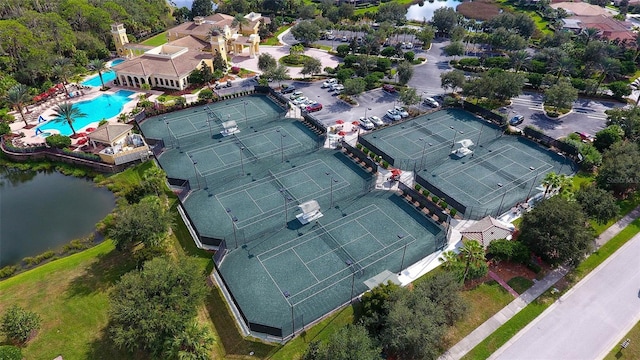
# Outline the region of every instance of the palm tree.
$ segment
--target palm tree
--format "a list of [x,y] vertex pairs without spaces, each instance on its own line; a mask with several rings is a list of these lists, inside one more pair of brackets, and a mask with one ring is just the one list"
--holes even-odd
[[23,106],[27,102],[31,100],[31,98],[29,94],[29,90],[27,86],[22,84],[16,84],[9,89],[5,97],[7,101],[11,104],[13,108],[18,110],[26,126],[28,126],[28,123],[24,116],[23,110]]
[[587,46],[591,40],[599,39],[600,35],[600,30],[596,28],[585,28],[587,29],[583,29],[580,33],[579,36],[585,40],[585,46]]
[[102,89],[106,88],[105,87],[102,74],[103,72],[107,71],[106,64],[106,62],[100,59],[95,59],[90,61],[89,66],[93,70],[98,72],[100,80],[102,85]]
[[226,37],[224,31],[221,27],[217,26],[212,26],[207,32],[207,38],[206,36],[207,41],[209,41],[219,36],[223,36],[226,44]]
[[[636,91],[640,90],[640,78],[639,78],[635,80],[630,84],[632,91]],[[640,95],[639,93],[635,103],[635,107],[637,107],[639,102],[640,102]]]
[[559,175],[554,172],[550,172],[546,174],[544,180],[543,178],[542,184],[545,188],[544,195],[545,198],[551,189],[558,187],[559,183]]
[[79,118],[85,117],[88,115],[82,112],[76,107],[70,103],[66,102],[57,105],[54,109],[54,117],[53,121],[58,122],[66,122],[71,129],[74,135],[76,135],[76,132],[73,126],[74,121]]
[[467,240],[469,241],[464,241],[463,245],[460,249],[460,254],[464,262],[465,266],[464,272],[462,278],[462,282],[466,281],[471,266],[479,266],[486,261],[484,247],[478,241],[474,240]]
[[165,354],[166,358],[177,359],[206,360],[211,358],[212,345],[214,340],[207,328],[203,326],[199,326],[196,322],[192,322],[182,331],[176,334],[171,338],[167,339],[165,343]]
[[518,50],[520,51],[513,52],[509,54],[509,57],[516,73],[518,73],[521,68],[525,65],[527,64],[530,59],[530,56],[528,52],[524,50]]
[[66,86],[68,77],[71,76],[71,68],[68,66],[56,64],[51,69],[51,71],[54,77],[59,80],[62,81],[63,87],[68,97],[70,95]]
[[445,270],[454,271],[460,268],[460,260],[458,254],[455,252],[450,250],[450,251],[443,252],[440,258],[439,259],[442,263],[442,265]]
[[552,62],[551,67],[556,73],[556,84],[561,76],[569,74],[573,69],[575,65],[573,60],[568,56],[562,56],[556,60]]
[[243,29],[243,25],[249,25],[249,20],[245,18],[243,14],[239,13],[235,15],[231,25],[233,26],[231,27],[236,27],[236,25],[239,29],[240,34],[242,34]]

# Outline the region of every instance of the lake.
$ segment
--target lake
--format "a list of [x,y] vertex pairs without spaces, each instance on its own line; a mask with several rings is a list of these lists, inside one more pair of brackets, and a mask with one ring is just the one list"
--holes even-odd
[[115,196],[105,188],[96,187],[92,181],[63,175],[56,172],[49,173],[29,171],[22,171],[0,167],[0,268],[7,265],[19,263],[23,257],[34,256],[58,248],[72,240],[92,234],[96,224],[115,208]]
[[434,11],[442,7],[450,7],[455,9],[461,2],[456,0],[448,0],[444,1],[438,1],[430,2],[426,1],[422,4],[415,4],[411,6],[407,9],[406,19],[410,20],[421,21],[425,20],[428,21],[432,19]]

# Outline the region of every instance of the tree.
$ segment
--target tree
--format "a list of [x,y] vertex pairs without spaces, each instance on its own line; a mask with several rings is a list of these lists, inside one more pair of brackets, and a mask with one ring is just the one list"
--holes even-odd
[[316,11],[316,7],[312,5],[304,5],[298,8],[298,17],[302,19],[313,19],[315,15]]
[[562,79],[556,84],[546,89],[543,96],[545,105],[551,107],[558,109],[571,109],[573,103],[578,97],[578,90],[573,87],[570,81]]
[[393,295],[401,289],[399,285],[394,284],[394,283],[390,281],[386,283],[378,285],[370,291],[363,294],[361,298],[362,312],[358,321],[366,327],[370,334],[379,334],[382,330],[384,321],[388,312],[387,302],[389,301]]
[[375,16],[377,22],[381,23],[385,21],[396,25],[400,25],[406,22],[406,15],[407,9],[401,4],[394,2],[387,2],[381,4],[378,8],[378,10]]
[[258,56],[258,66],[259,70],[263,72],[263,73],[271,71],[276,68],[277,68],[277,60],[269,53],[263,53]]
[[435,36],[435,30],[432,26],[426,25],[424,25],[421,29],[416,35],[416,38],[423,43],[423,49],[427,49],[430,47],[431,43]]
[[356,95],[360,94],[365,91],[366,87],[366,83],[364,79],[362,78],[355,78],[353,79],[349,78],[344,81],[344,93],[348,95]]
[[97,71],[101,82],[102,88],[103,90],[105,87],[102,74],[103,74],[103,72],[107,71],[106,64],[106,62],[100,59],[95,59],[90,61],[89,66],[92,70]]
[[157,197],[126,207],[118,213],[113,224],[108,231],[108,235],[114,242],[117,249],[122,250],[142,242],[146,246],[158,247],[163,242],[166,232],[171,222],[171,215],[163,209]]
[[602,153],[609,149],[612,145],[623,140],[624,134],[624,130],[618,125],[610,125],[604,129],[597,132],[593,144],[596,148],[596,149]]
[[[131,352],[140,350],[159,355],[165,348],[166,343],[186,331],[195,317],[205,293],[203,275],[193,258],[182,257],[175,261],[165,258],[156,258],[145,263],[144,268],[124,274],[114,288],[109,298],[109,311],[110,325],[108,330],[111,339],[117,347]],[[179,341],[184,344],[184,340]]]
[[637,188],[640,177],[640,152],[636,143],[627,141],[615,143],[603,154],[602,164],[598,170],[596,178],[596,182],[599,188],[610,190],[619,195],[625,195]]
[[493,259],[497,260],[512,261],[525,264],[528,263],[530,256],[530,251],[522,242],[518,241],[501,239],[491,241],[491,242],[487,248],[487,252]]
[[312,75],[319,73],[322,71],[322,65],[321,61],[315,58],[310,57],[305,60],[303,64],[303,68],[301,69],[300,73],[306,76],[307,74]]
[[266,78],[270,78],[274,81],[277,81],[281,87],[281,82],[289,78],[288,74],[289,70],[285,65],[280,64],[274,69],[264,74]]
[[519,72],[520,69],[527,64],[531,57],[530,56],[528,52],[524,50],[520,50],[518,51],[512,52],[509,54],[509,58],[511,61],[512,66],[516,73]]
[[40,329],[41,323],[41,318],[37,313],[26,310],[17,305],[13,305],[7,309],[7,310],[2,317],[0,324],[0,332],[4,333],[8,340],[12,342],[15,345],[21,346],[34,337],[36,332]]
[[627,96],[631,95],[632,91],[632,89],[630,88],[628,83],[623,81],[615,81],[608,84],[607,87],[611,90],[612,94],[615,98],[622,99],[626,96]]
[[592,28],[588,27],[587,29],[583,28],[579,34],[579,38],[583,40],[585,42],[585,46],[589,45],[590,41],[597,39],[600,37],[601,32],[600,30],[596,28]]
[[54,116],[53,121],[58,122],[63,122],[69,125],[74,135],[76,134],[73,124],[78,118],[82,118],[88,115],[84,113],[77,107],[75,105],[68,102],[64,102],[57,105],[54,109]]
[[635,106],[630,108],[615,108],[604,111],[607,115],[607,125],[619,125],[624,131],[624,138],[636,142],[640,137],[640,107]]
[[414,105],[420,102],[421,97],[417,93],[416,89],[414,88],[408,88],[410,87],[403,89],[399,92],[399,99],[404,105],[409,106]]
[[336,54],[341,57],[345,57],[351,50],[350,46],[345,44],[341,44],[336,47]]
[[375,345],[364,327],[357,325],[348,324],[342,327],[329,338],[326,344],[323,344],[316,348],[312,346],[308,348],[302,359],[329,360],[350,360],[354,359],[363,360],[379,360],[381,349]]
[[462,88],[466,82],[466,78],[464,72],[456,69],[451,71],[442,73],[440,74],[441,80],[441,87],[447,90],[451,90],[455,93],[457,88]]
[[28,123],[24,116],[23,107],[26,102],[30,101],[31,97],[30,96],[28,87],[22,84],[16,84],[9,89],[6,94],[5,98],[10,105],[14,108],[18,110],[26,126],[28,126]]
[[539,203],[532,211],[525,214],[521,226],[521,233],[519,240],[525,244],[534,252],[553,265],[562,264],[566,262],[574,265],[580,262],[590,249],[593,238],[593,233],[591,229],[585,226],[586,218],[579,203],[569,201],[559,196],[554,196]]
[[249,25],[250,23],[248,19],[244,17],[244,15],[240,13],[239,13],[234,16],[231,26],[234,27],[238,27],[240,35],[241,34],[243,33],[243,26]]
[[619,214],[620,208],[617,203],[615,197],[610,192],[592,185],[581,187],[575,194],[575,200],[581,205],[583,210],[588,217],[595,220],[598,224],[605,224],[610,220],[615,218]]
[[397,67],[397,71],[398,81],[401,85],[406,85],[411,79],[413,75],[413,67],[410,62],[404,61],[400,63],[399,63]]
[[207,328],[199,325],[196,321],[192,321],[185,329],[165,340],[164,351],[164,359],[187,360],[209,360],[212,356],[211,352],[213,347],[214,339]]
[[497,99],[502,100],[506,100],[521,94],[525,83],[526,79],[523,75],[505,71],[500,69],[494,69],[485,72],[478,78],[465,82],[463,86],[463,94],[474,97],[479,99],[484,98],[491,100]]
[[448,36],[454,27],[458,24],[459,18],[458,14],[453,8],[447,7],[442,7],[435,10],[431,22],[432,24],[438,32],[446,36]]
[[191,16],[194,17],[200,16],[205,17],[210,15],[213,14],[212,0],[194,0],[192,4],[191,12]]
[[464,55],[465,51],[465,47],[463,43],[459,41],[455,41],[444,47],[443,46],[443,50],[447,56],[453,56],[455,57]]
[[320,39],[320,32],[321,30],[315,22],[309,21],[302,21],[291,29],[291,34],[299,41],[306,44],[310,44]]
[[45,140],[46,144],[51,147],[56,148],[62,149],[67,148],[71,145],[71,140],[68,136],[64,136],[59,134],[54,134],[50,136],[48,136]]
[[463,283],[469,278],[477,278],[486,275],[487,270],[484,247],[476,240],[465,240],[458,254],[453,251],[448,251],[442,254],[440,261],[443,262],[443,268],[455,274],[459,281]]
[[68,90],[66,86],[68,78],[72,75],[72,73],[70,65],[66,65],[56,64],[51,69],[52,74],[60,81],[63,83],[64,89],[66,94],[69,95],[69,94]]

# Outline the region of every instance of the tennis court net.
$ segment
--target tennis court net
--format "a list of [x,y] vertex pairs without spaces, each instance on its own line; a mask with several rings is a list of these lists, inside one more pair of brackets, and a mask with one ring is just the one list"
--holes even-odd
[[522,188],[526,188],[527,180],[521,179],[503,170],[492,164],[490,159],[486,159],[478,163],[482,166],[497,173],[506,179],[512,182],[518,186]]
[[292,200],[297,201],[297,200],[291,193],[284,185],[276,176],[271,170],[267,170],[270,177],[274,182],[279,191],[283,192],[283,195],[285,195],[292,199]]
[[235,142],[239,145],[240,148],[247,152],[252,159],[257,160],[258,158],[250,149],[249,147],[245,145],[243,141],[235,134],[233,134]]
[[316,234],[335,252],[338,257],[340,257],[351,270],[354,273],[362,274],[363,270],[362,268],[351,254],[348,253],[339,243],[326,229],[320,222],[316,222],[317,227],[316,230]]

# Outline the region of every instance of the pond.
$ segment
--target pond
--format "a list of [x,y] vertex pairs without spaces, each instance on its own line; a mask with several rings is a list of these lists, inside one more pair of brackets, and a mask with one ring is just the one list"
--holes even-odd
[[457,0],[446,0],[444,1],[425,1],[422,3],[415,4],[411,6],[407,9],[406,19],[410,20],[419,21],[428,21],[432,19],[434,11],[442,7],[450,7],[455,9],[461,2]]
[[92,181],[63,175],[56,172],[49,173],[17,170],[0,167],[0,267],[18,263],[25,257],[38,255],[48,250],[56,249],[72,240],[89,235],[94,231],[96,224],[115,208],[115,196],[105,188],[96,187]]

